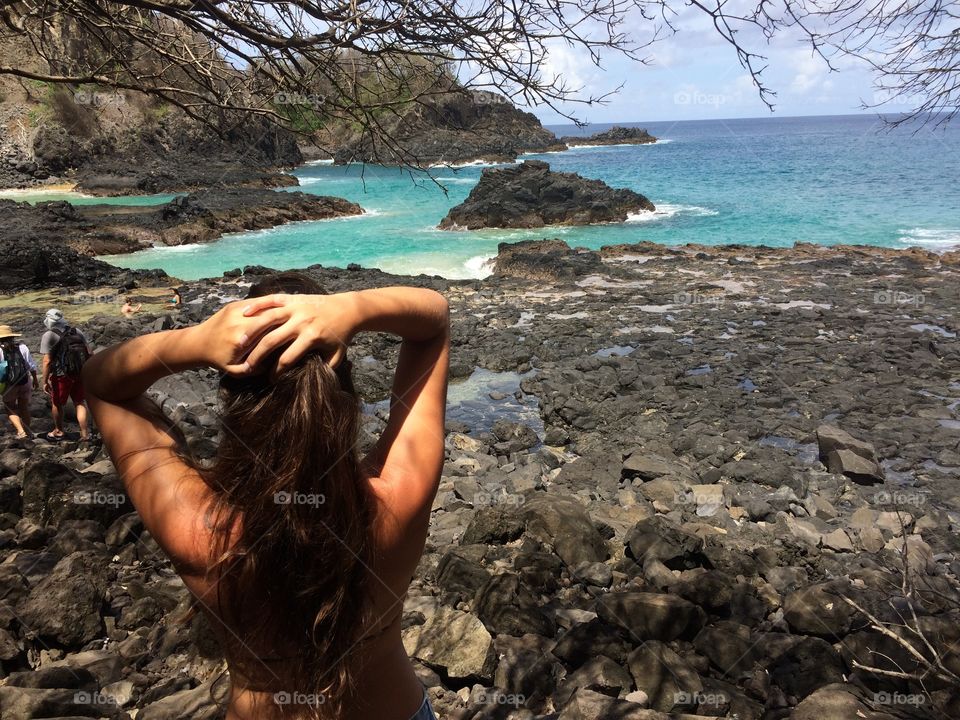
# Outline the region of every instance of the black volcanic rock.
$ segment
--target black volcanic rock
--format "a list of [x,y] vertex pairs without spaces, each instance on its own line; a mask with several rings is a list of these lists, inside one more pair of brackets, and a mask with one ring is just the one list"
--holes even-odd
[[[54,140],[44,138],[43,151],[36,151],[46,165],[54,165],[59,174],[75,169],[77,189],[89,194],[108,196],[146,194],[232,187],[263,188],[297,185],[297,179],[280,171],[298,164],[303,160],[294,135],[260,118],[252,118],[228,130],[220,137],[207,127],[170,118],[154,126],[132,128],[120,135],[103,135],[84,142],[63,132]],[[58,158],[69,158],[56,165]]]
[[600,180],[586,179],[576,174],[551,171],[546,162],[530,160],[519,165],[500,169],[486,169],[466,200],[451,210],[438,226],[443,229],[499,227],[512,228],[534,228],[549,225],[583,225],[604,222],[624,222],[630,212],[654,211],[654,205],[644,196],[629,189],[615,189]]
[[607,131],[598,133],[588,137],[568,136],[561,137],[561,142],[567,145],[608,145],[631,144],[648,144],[656,142],[657,138],[648,133],[647,129],[616,126]]
[[521,241],[514,243],[500,243],[494,265],[494,272],[497,277],[504,278],[511,277],[532,280],[549,280],[572,279],[601,271],[603,266],[600,254],[596,251],[571,249],[564,241],[558,239]]
[[[800,244],[787,248],[639,243],[584,251],[548,241],[502,246],[494,275],[476,281],[392,275],[374,269],[304,268],[329,293],[401,284],[442,290],[451,306],[451,388],[480,368],[455,394],[444,442],[444,469],[431,513],[426,548],[404,601],[403,637],[439,715],[446,717],[617,717],[774,717],[846,719],[879,703],[838,699],[845,687],[877,697],[913,690],[920,717],[960,717],[952,694],[904,687],[900,678],[866,670],[914,672],[920,664],[908,649],[948,658],[959,642],[956,511],[960,294],[960,268],[925,250]],[[119,506],[77,503],[78,492],[118,487],[118,473],[101,449],[77,451],[75,423],[64,442],[43,440],[52,423],[43,395],[35,393],[34,441],[0,434],[0,659],[5,678],[0,690],[3,718],[94,716],[108,705],[73,702],[79,691],[129,699],[115,716],[205,718],[219,713],[208,681],[223,671],[223,659],[203,614],[186,626],[178,617],[193,598],[140,519]],[[98,348],[157,329],[199,323],[269,270],[251,265],[224,278],[183,282],[183,307],[171,311],[159,297],[134,318],[119,317],[114,305],[80,319],[74,293],[24,293],[4,298],[3,316],[36,348],[48,301],[62,307]],[[165,377],[148,394],[182,430],[190,449],[205,459],[216,452],[219,374],[212,367]],[[386,427],[384,407],[401,344],[381,333],[360,333],[351,345],[355,384],[365,401],[361,446],[370,446]],[[882,460],[888,480],[878,487],[829,471],[833,453],[845,450]],[[923,287],[924,303],[898,306],[875,301],[892,276],[905,287]],[[873,630],[865,612],[915,642],[906,646]],[[67,224],[85,211],[60,203],[41,210]],[[167,210],[173,216],[207,216],[192,199]],[[505,394],[501,372],[517,381],[517,390]],[[611,697],[634,687],[639,703]],[[917,592],[903,592],[906,568]]]
[[234,188],[180,196],[161,206],[72,205],[62,201],[31,204],[0,199],[0,254],[4,259],[4,272],[0,278],[0,289],[7,290],[31,287],[70,286],[110,285],[131,274],[90,257],[101,254],[127,253],[157,245],[173,245],[213,241],[225,233],[267,228],[295,221],[325,219],[363,213],[361,206],[340,198],[269,190]]

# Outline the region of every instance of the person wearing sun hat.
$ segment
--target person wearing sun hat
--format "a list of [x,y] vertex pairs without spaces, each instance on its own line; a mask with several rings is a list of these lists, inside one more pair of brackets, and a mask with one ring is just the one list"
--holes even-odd
[[10,325],[0,324],[0,384],[3,402],[8,418],[16,433],[18,439],[25,439],[30,436],[30,425],[31,421],[30,406],[32,391],[39,387],[37,367],[27,346],[16,339],[21,336]]

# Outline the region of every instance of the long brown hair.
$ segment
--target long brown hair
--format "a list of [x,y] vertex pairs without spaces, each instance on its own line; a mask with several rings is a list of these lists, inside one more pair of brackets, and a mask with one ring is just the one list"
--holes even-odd
[[[354,646],[365,623],[370,545],[371,499],[361,476],[357,441],[361,407],[351,379],[350,363],[345,358],[334,371],[318,353],[311,353],[272,380],[268,372],[242,378],[226,376],[221,380],[222,436],[214,462],[200,472],[217,497],[210,513],[215,537],[211,554],[210,578],[215,581],[222,619],[241,631],[242,647],[228,648],[228,657],[248,678],[263,678],[275,693],[276,713],[286,716],[326,718],[339,717],[342,701],[356,673]],[[295,273],[282,273],[266,278],[251,288],[248,298],[276,293],[324,293],[323,289],[309,277]],[[268,671],[274,660],[283,662],[282,684]],[[282,348],[263,364],[271,368]]]

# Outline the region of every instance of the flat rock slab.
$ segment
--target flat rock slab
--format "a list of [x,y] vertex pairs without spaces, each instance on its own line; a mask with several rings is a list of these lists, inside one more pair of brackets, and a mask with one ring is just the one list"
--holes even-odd
[[478,679],[490,681],[494,667],[493,639],[481,621],[474,615],[443,606],[422,625],[413,626],[404,630],[402,635],[404,646],[408,654],[433,667],[441,668],[451,679]]

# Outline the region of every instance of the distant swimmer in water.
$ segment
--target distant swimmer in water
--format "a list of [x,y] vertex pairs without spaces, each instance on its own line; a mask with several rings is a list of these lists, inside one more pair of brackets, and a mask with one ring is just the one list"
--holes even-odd
[[[199,325],[140,336],[95,354],[83,367],[88,399],[106,446],[144,525],[166,553],[212,625],[227,658],[231,682],[226,719],[437,720],[401,641],[401,616],[408,587],[423,552],[444,460],[444,422],[450,343],[448,302],[433,290],[393,287],[328,295],[306,274],[283,273],[265,278],[251,288],[247,299],[226,305]],[[204,366],[220,370],[221,439],[214,458],[201,464],[192,460],[183,433],[144,393],[162,377]],[[363,456],[357,447],[362,407],[352,381],[348,349],[356,334],[367,331],[389,333],[401,338],[388,422],[377,443]]]

